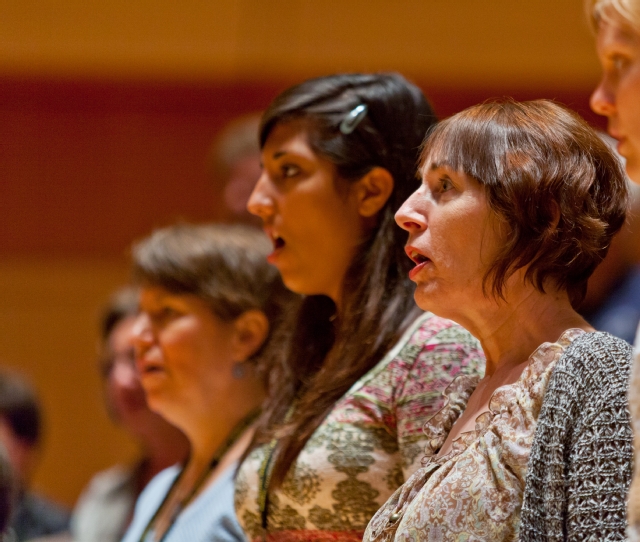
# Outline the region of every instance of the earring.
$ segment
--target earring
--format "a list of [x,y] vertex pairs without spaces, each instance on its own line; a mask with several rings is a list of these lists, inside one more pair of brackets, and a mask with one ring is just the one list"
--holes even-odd
[[233,366],[232,367],[232,375],[234,379],[241,379],[245,377],[247,371],[245,362],[234,362]]

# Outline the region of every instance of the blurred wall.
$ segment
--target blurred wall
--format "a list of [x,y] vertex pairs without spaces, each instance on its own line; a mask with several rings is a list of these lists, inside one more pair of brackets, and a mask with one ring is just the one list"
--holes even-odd
[[583,14],[581,0],[397,0],[187,0],[183,1],[0,0],[0,362],[22,369],[37,385],[47,410],[48,435],[36,487],[70,505],[93,471],[133,455],[132,443],[110,425],[101,407],[100,388],[94,361],[96,310],[111,289],[127,281],[127,249],[132,240],[176,219],[201,221],[217,216],[217,185],[207,174],[206,156],[212,139],[224,123],[239,113],[263,109],[278,91],[306,77],[338,71],[399,70],[425,88],[440,115],[445,116],[486,98],[509,95],[522,99],[543,97],[559,99],[598,123],[588,109],[588,97],[599,73],[592,42]]

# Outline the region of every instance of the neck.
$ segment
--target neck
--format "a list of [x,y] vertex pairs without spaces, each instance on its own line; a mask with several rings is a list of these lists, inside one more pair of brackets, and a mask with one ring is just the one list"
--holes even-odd
[[[263,395],[262,393],[242,394],[242,404],[220,405],[216,409],[212,409],[213,415],[209,414],[205,416],[197,417],[192,416],[188,423],[184,424],[183,429],[191,445],[191,452],[189,458],[189,466],[194,468],[208,464],[211,460],[224,446],[234,428],[255,409],[260,405]],[[246,398],[252,398],[249,402]]]
[[542,293],[529,285],[507,293],[506,300],[486,299],[487,303],[461,324],[471,331],[480,341],[486,357],[486,375],[490,376],[500,368],[525,362],[538,346],[545,342],[555,342],[566,329],[579,328],[589,332],[594,330],[573,308],[565,291],[552,290]]
[[152,430],[145,434],[142,440],[143,466],[140,476],[140,481],[143,487],[158,473],[168,467],[185,460],[189,453],[189,442],[185,436],[181,431],[165,422],[156,425]]

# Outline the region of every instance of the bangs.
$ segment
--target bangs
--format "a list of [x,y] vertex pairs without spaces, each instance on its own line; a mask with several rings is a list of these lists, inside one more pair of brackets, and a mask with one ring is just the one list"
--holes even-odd
[[423,146],[420,158],[420,170],[445,166],[471,177],[484,185],[496,182],[502,172],[504,158],[509,149],[508,127],[497,121],[501,104],[491,103],[466,110],[438,124],[428,136]]

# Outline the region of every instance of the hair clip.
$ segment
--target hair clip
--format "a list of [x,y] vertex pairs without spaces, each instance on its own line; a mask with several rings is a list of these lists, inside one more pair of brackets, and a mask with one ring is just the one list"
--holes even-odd
[[352,133],[357,127],[362,120],[366,115],[368,111],[368,108],[366,104],[360,104],[350,111],[341,123],[339,127],[340,131],[345,135]]

